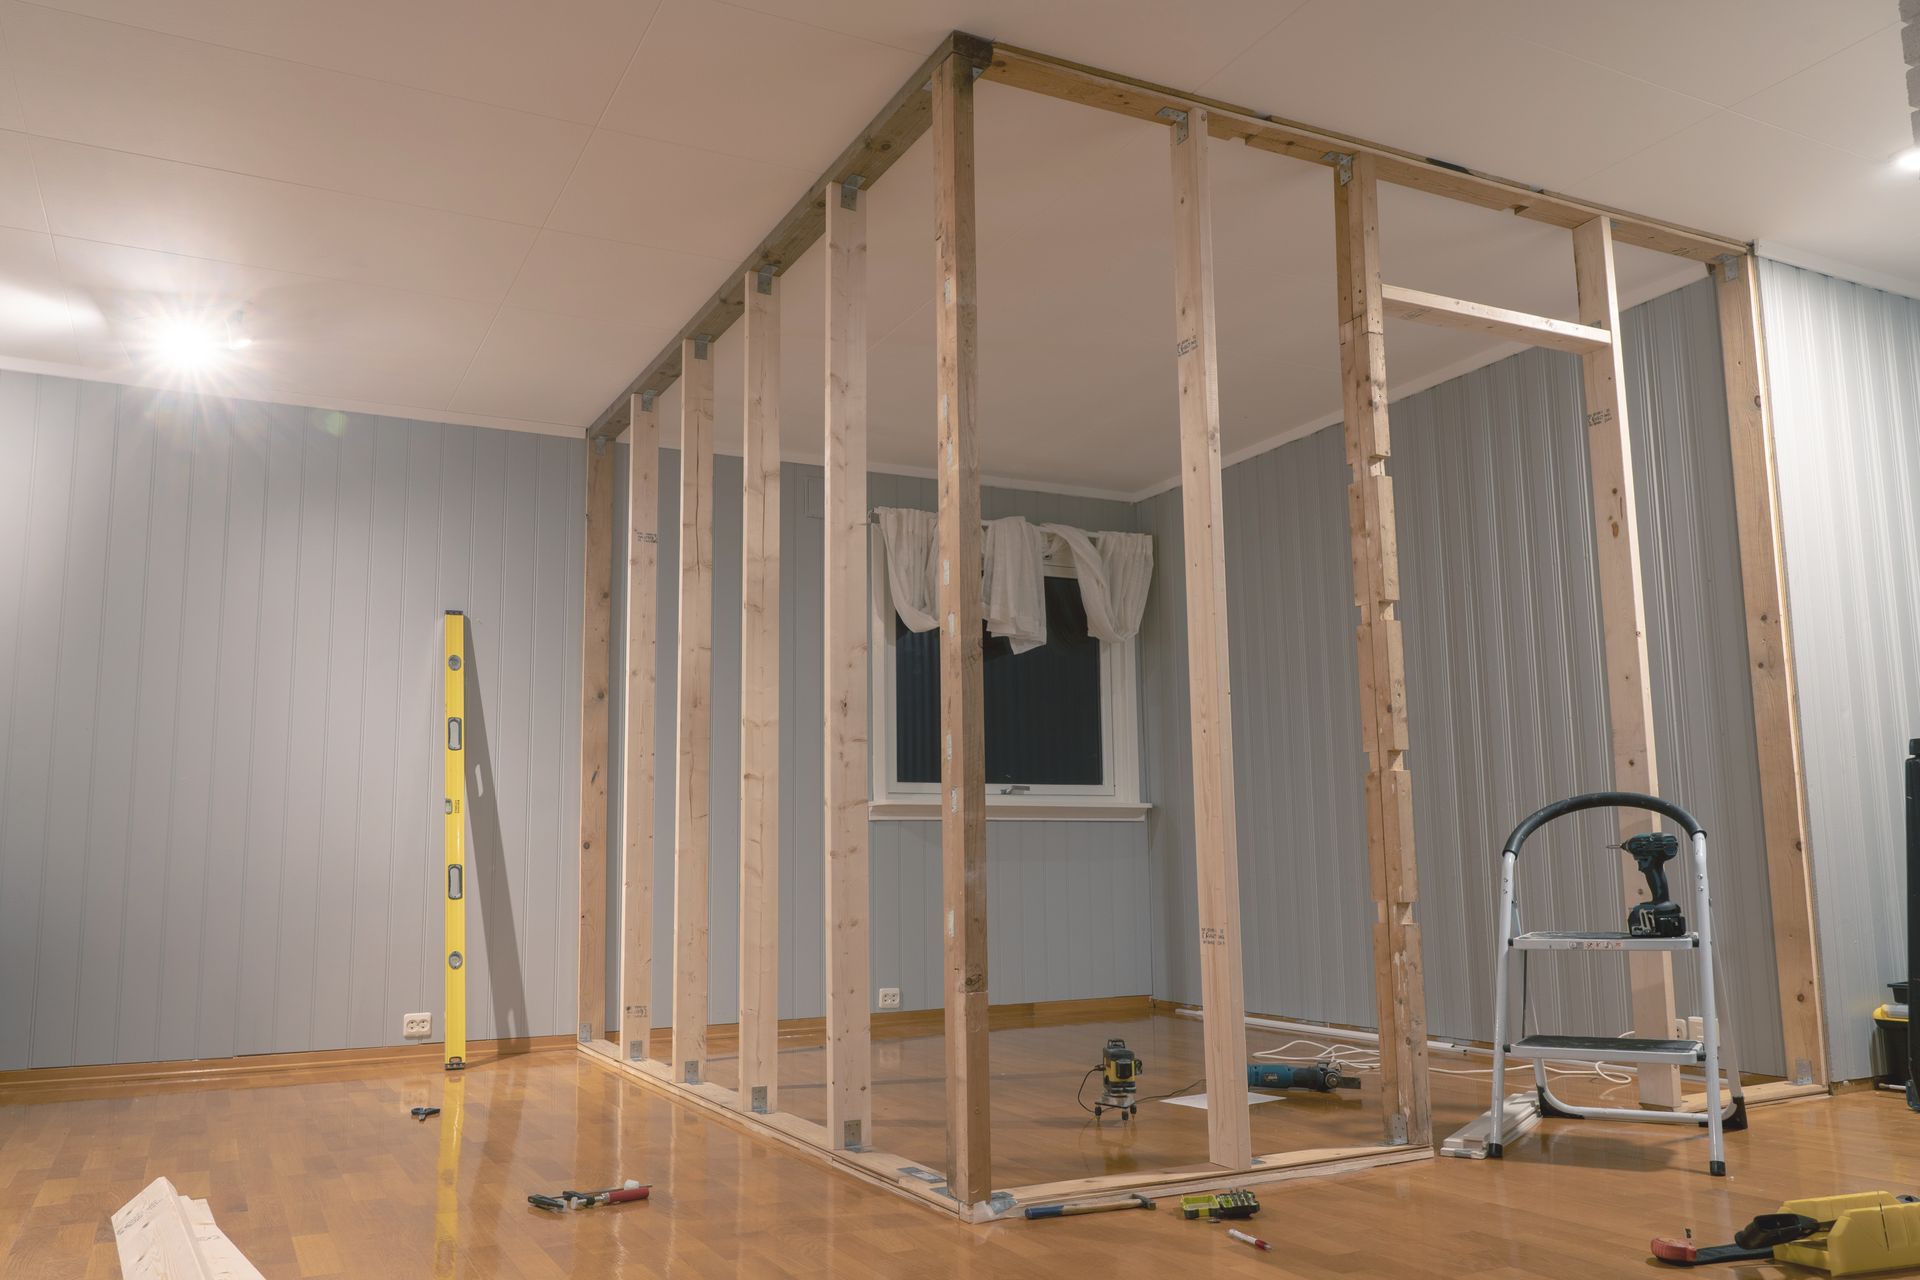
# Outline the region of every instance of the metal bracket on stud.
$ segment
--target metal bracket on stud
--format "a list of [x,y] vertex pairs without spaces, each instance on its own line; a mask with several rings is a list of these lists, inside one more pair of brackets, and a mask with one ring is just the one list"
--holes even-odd
[[650,412],[654,410],[658,392],[649,389],[640,391],[641,407],[643,411]]
[[756,285],[757,292],[762,295],[771,295],[773,291],[773,281],[777,267],[773,264],[764,264],[758,269]]
[[592,1024],[588,1022],[578,1023],[578,1039],[580,1044],[588,1044],[593,1040]]
[[1189,122],[1189,112],[1172,107],[1164,107],[1156,112],[1156,118],[1168,120],[1174,125],[1176,142],[1185,142],[1188,136]]
[[852,210],[857,209],[858,193],[863,183],[862,175],[855,174],[848,177],[841,183],[840,204],[843,209]]
[[1343,186],[1350,184],[1352,178],[1354,157],[1348,153],[1329,151],[1321,157],[1322,161],[1333,164],[1336,168],[1339,184]]
[[750,1097],[752,1111],[759,1114],[765,1114],[769,1113],[767,1085],[752,1086]]
[[636,1039],[628,1042],[628,1056],[630,1061],[638,1062],[646,1060],[646,1046],[645,1041]]
[[[608,436],[593,436],[592,441],[592,451],[595,457],[603,455],[612,442]],[[586,1023],[581,1025],[585,1027]]]
[[1741,255],[1724,254],[1716,257],[1714,261],[1720,269],[1720,277],[1723,283],[1730,283],[1740,280],[1741,264]]
[[698,334],[693,336],[694,352],[695,359],[704,361],[709,358],[710,335]]
[[858,1120],[847,1120],[843,1122],[842,1145],[843,1149],[859,1151],[863,1146],[862,1133],[862,1122]]

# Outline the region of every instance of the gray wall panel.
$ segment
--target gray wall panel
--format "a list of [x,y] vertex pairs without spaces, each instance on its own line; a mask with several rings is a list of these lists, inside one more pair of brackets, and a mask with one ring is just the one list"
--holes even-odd
[[491,739],[476,751],[471,1034],[552,1032],[571,1024],[577,762],[580,449],[570,441],[177,395],[0,373],[0,804],[0,1066],[11,1068],[393,1043],[403,1012],[440,1009],[439,630],[443,606],[473,611],[477,723],[492,717]]
[[[989,825],[990,962],[993,997],[999,1003],[1146,993],[1151,980],[1144,823],[994,822]],[[822,773],[823,570],[822,473],[818,466],[788,463],[782,467],[781,628],[781,1017],[817,1016],[823,1011],[824,927]],[[738,983],[739,697],[741,558],[740,459],[720,454],[715,465],[715,658],[709,1017],[718,1024],[736,1020]],[[932,821],[880,821],[870,824],[872,985],[900,987],[905,1009],[937,1008],[942,1003],[939,826]],[[678,544],[678,452],[668,448],[661,457],[657,655],[653,1007],[659,1024],[671,1009],[672,838]],[[1133,530],[1136,516],[1130,503],[988,488],[981,500],[986,518],[1014,515],[1096,529]],[[928,479],[876,474],[869,477],[870,505],[934,507],[935,483]],[[624,523],[628,459],[624,445],[618,455],[616,506]],[[617,618],[625,618],[624,563],[615,574]],[[615,760],[612,820],[618,821],[623,765]],[[618,935],[619,893],[609,891],[609,937]],[[624,627],[616,621],[615,658],[624,670]],[[614,1013],[615,974],[610,960],[608,1016]],[[615,699],[616,757],[622,715]],[[618,885],[617,862],[610,861],[609,884]],[[1117,936],[1107,921],[1125,921]]]
[[[1610,783],[1580,372],[1575,358],[1535,350],[1394,403],[1394,456],[1429,1016],[1435,1034],[1487,1038],[1491,1029],[1495,854],[1524,813],[1558,797]],[[1337,427],[1230,467],[1223,479],[1248,1008],[1334,1022],[1374,1023],[1344,457]],[[1734,1016],[1749,1067],[1781,1068],[1725,426],[1712,291],[1704,282],[1631,310],[1623,321],[1644,555],[1659,762],[1666,792],[1698,811],[1713,833],[1717,913],[1736,987]],[[1192,1002],[1199,998],[1193,897],[1179,494],[1143,503],[1162,565],[1149,606],[1145,718],[1154,815],[1151,856],[1157,903],[1155,995]],[[1530,847],[1544,864],[1522,883],[1528,921],[1607,928],[1624,910],[1607,820],[1564,821]],[[1545,1029],[1618,1031],[1627,1025],[1624,966],[1561,960],[1534,973],[1534,1006]]]
[[1870,1015],[1905,968],[1905,876],[1902,762],[1908,740],[1920,732],[1920,615],[1912,585],[1920,575],[1920,444],[1920,302],[1769,261],[1761,268],[1803,737],[1823,983],[1834,1077],[1859,1078],[1874,1072]]

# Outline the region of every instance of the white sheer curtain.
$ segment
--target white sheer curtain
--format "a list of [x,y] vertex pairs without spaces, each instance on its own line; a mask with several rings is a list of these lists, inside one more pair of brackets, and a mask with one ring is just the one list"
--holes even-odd
[[879,508],[878,514],[886,555],[888,584],[895,609],[909,630],[917,633],[932,630],[938,626],[936,572],[936,517],[934,513],[915,509]]
[[[1049,537],[1058,539],[1071,552],[1088,620],[1088,633],[1103,642],[1119,643],[1134,639],[1141,624],[1154,562],[1150,535],[1112,532],[1089,533],[1067,525],[1034,526],[1019,516],[986,522],[983,542],[982,601],[989,633],[1008,639],[1013,652],[1025,652],[1046,643],[1045,561]],[[880,508],[878,514],[887,563],[887,579],[894,608],[909,629],[919,633],[937,628],[937,527],[934,513],[912,509]]]
[[1044,532],[1060,539],[1074,559],[1090,636],[1112,644],[1134,639],[1142,621],[1152,568],[1152,540],[1148,534],[1104,532],[1091,535],[1071,526],[1047,524]]

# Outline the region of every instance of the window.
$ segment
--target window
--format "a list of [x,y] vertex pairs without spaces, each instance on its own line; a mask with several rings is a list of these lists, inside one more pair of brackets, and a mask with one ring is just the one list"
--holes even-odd
[[[1006,639],[983,634],[983,687],[986,771],[990,814],[1006,817],[1138,818],[1146,813],[1138,798],[1135,643],[1106,644],[1090,635],[1072,559],[1064,555],[1046,562],[1047,643],[1016,655]],[[873,538],[874,565],[874,817],[922,817],[938,814],[940,683],[939,631],[913,633],[899,618],[888,595],[881,540]]]

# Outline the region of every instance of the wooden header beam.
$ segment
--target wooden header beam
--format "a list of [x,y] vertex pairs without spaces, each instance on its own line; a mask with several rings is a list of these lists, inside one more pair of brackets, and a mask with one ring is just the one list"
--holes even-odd
[[1603,329],[1391,285],[1382,285],[1381,290],[1385,316],[1443,327],[1458,329],[1578,354],[1603,350],[1611,345],[1611,335]]
[[1344,156],[1372,155],[1377,179],[1571,230],[1604,215],[1614,218],[1616,241],[1709,263],[1726,254],[1745,254],[1745,243],[1528,187],[1521,183],[1482,174],[1361,139],[1260,114],[1253,110],[1007,45],[995,45],[985,78],[1038,93],[1164,124],[1168,113],[1206,109],[1211,136],[1333,167]]
[[933,73],[950,56],[959,56],[970,65],[983,68],[993,52],[989,42],[956,30],[949,35],[902,85],[845,151],[830,165],[764,239],[630,385],[593,423],[588,436],[616,438],[627,426],[630,397],[647,390],[661,394],[680,377],[682,342],[703,334],[716,341],[745,312],[745,281],[767,265],[782,273],[825,234],[827,192],[853,180],[868,189],[927,131],[932,119],[931,95],[927,91]]

